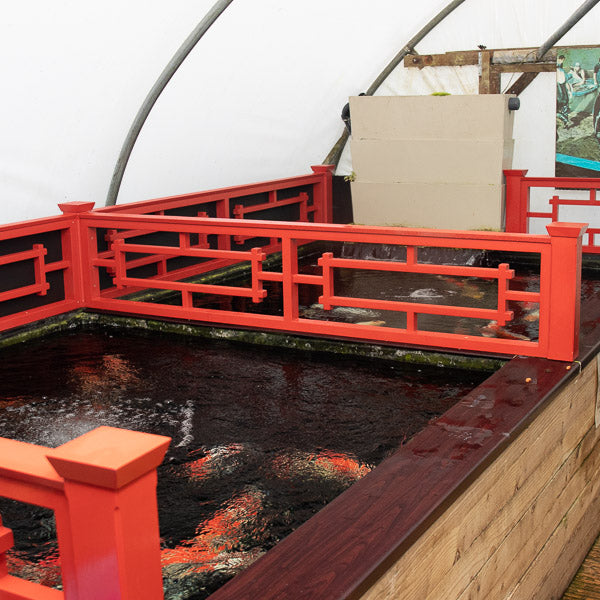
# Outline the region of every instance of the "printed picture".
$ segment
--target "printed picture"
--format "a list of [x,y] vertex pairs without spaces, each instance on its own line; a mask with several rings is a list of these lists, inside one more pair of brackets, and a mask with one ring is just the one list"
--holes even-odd
[[556,176],[571,177],[600,177],[600,48],[575,48],[571,49],[559,49],[557,56],[556,136]]

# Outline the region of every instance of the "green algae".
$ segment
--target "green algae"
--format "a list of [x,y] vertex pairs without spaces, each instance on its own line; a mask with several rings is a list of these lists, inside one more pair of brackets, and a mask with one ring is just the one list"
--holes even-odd
[[0,348],[41,338],[51,334],[83,328],[90,328],[104,330],[132,330],[185,336],[189,338],[221,340],[260,346],[272,347],[400,362],[417,365],[425,365],[475,371],[494,371],[501,367],[505,361],[501,359],[378,345],[366,343],[358,343],[322,338],[311,338],[284,333],[250,330],[241,330],[157,320],[135,317],[90,312],[81,310],[38,322],[11,334],[6,334],[0,340]]

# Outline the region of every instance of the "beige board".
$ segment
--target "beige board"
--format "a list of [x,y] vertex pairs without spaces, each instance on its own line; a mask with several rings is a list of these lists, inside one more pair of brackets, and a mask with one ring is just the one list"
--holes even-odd
[[513,96],[498,95],[417,96],[400,96],[350,97],[350,110],[352,126],[352,135],[354,139],[419,139],[496,140],[512,139],[514,112],[508,110],[508,100]]
[[351,98],[352,138],[351,147],[355,180],[351,190],[355,222],[377,225],[399,224],[422,227],[460,229],[502,229],[504,219],[503,170],[512,168],[513,147],[512,132],[514,113],[508,110],[509,96],[500,95],[361,97]]
[[504,186],[479,184],[463,185],[459,186],[441,183],[367,183],[354,181],[351,185],[353,199],[360,198],[360,202],[353,201],[354,222],[360,224],[434,228],[445,229],[486,229],[501,230],[503,226],[503,192]]
[[351,147],[355,175],[357,181],[383,183],[417,183],[491,184],[498,185],[503,184],[503,169],[512,168],[513,140],[496,141],[464,140],[451,140],[447,139],[431,140],[413,139],[411,140],[352,140]]

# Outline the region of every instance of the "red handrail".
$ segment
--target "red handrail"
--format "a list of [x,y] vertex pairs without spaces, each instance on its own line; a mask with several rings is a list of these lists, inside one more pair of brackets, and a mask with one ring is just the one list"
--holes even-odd
[[[526,177],[528,170],[505,170],[506,184],[506,215],[505,228],[507,232],[528,233],[531,219],[541,219],[553,222],[560,222],[559,210],[561,206],[579,206],[588,208],[595,212],[600,205],[596,190],[600,190],[600,178],[542,177]],[[532,188],[551,188],[564,194],[566,190],[589,191],[587,199],[564,198],[555,193],[548,197],[548,210],[530,211],[530,192]],[[600,253],[600,246],[595,243],[595,236],[600,233],[600,228],[588,227],[586,232],[587,242],[582,248],[583,252],[590,253]]]
[[[581,238],[586,225],[554,223],[548,227],[549,236],[482,232],[454,231],[261,221],[240,222],[236,219],[215,219],[138,215],[85,213],[80,215],[83,237],[89,241],[90,272],[94,273],[85,306],[95,309],[135,314],[318,335],[326,335],[399,344],[413,344],[452,348],[459,350],[531,355],[571,361],[577,356],[578,348]],[[499,281],[498,306],[496,310],[488,310],[417,303],[387,302],[375,299],[339,297],[332,290],[332,268],[384,269],[398,271],[491,277]],[[200,235],[209,234],[221,237],[278,238],[282,249],[282,267],[280,272],[261,270],[266,254],[263,250],[237,251],[127,242],[123,239],[115,240],[111,249],[112,257],[98,258],[93,252],[96,230],[113,229]],[[508,289],[508,283],[513,274],[508,266],[482,270],[472,267],[422,265],[416,259],[415,254],[421,246],[481,249],[515,252],[535,252],[541,256],[540,294]],[[540,312],[539,341],[528,341],[418,330],[417,314],[441,314],[493,320],[503,323],[513,316],[505,307],[509,300],[539,302]],[[127,254],[185,256],[234,263],[246,262],[251,264],[252,284],[250,288],[210,285],[183,281],[179,271],[148,277],[128,275]],[[402,262],[336,259],[326,253],[320,258],[323,275],[305,275],[298,272],[297,250],[306,240],[332,242],[337,241],[408,246],[408,259]],[[325,309],[335,305],[383,310],[394,310],[407,313],[407,328],[395,328],[303,318],[299,313],[298,288],[302,284],[321,286],[321,302]],[[263,281],[280,281],[283,287],[283,316],[192,307],[192,293],[203,293],[249,297],[259,303],[266,294]],[[118,297],[137,289],[167,289],[182,292],[180,305],[141,302]],[[115,290],[100,291],[98,280],[98,268],[110,266],[114,273]],[[205,271],[207,262],[202,262],[197,268]],[[184,274],[190,276],[194,267],[189,267]]]

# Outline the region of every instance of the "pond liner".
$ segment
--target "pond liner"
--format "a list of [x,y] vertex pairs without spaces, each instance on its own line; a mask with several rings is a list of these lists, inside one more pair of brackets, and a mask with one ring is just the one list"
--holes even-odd
[[[418,434],[370,473],[338,497],[247,569],[210,596],[210,600],[236,600],[259,597],[263,600],[335,600],[360,598],[426,530],[528,426],[558,392],[579,375],[584,367],[594,359],[600,349],[600,298],[583,300],[579,361],[568,363],[537,358],[515,357],[443,415]],[[465,444],[455,435],[457,428],[470,431],[471,443]]]

